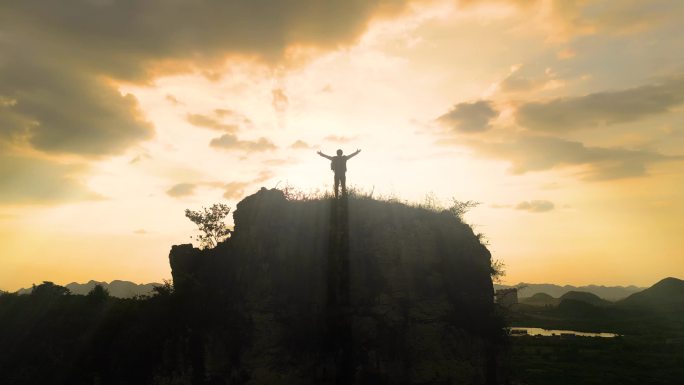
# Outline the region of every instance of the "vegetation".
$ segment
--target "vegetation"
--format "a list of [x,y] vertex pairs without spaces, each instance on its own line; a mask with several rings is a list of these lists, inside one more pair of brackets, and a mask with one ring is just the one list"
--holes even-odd
[[578,337],[572,338],[523,336],[511,338],[510,361],[512,384],[541,385],[575,385],[579,384],[614,385],[679,385],[684,377],[684,344],[668,343],[664,340],[641,337],[596,338],[588,337]]
[[511,339],[511,361],[514,383],[527,384],[679,384],[684,375],[684,281],[672,278],[666,278],[652,287],[615,303],[610,303],[590,293],[571,291],[558,298],[538,294],[530,298],[525,303],[512,307],[507,315],[513,326],[596,332],[609,332],[621,334],[619,338],[557,337],[516,337]]
[[205,248],[212,248],[225,239],[230,236],[231,231],[224,222],[225,217],[230,213],[230,209],[227,204],[217,203],[207,208],[203,206],[202,210],[194,211],[186,209],[185,216],[198,226],[200,233],[194,238],[200,242],[200,247]]

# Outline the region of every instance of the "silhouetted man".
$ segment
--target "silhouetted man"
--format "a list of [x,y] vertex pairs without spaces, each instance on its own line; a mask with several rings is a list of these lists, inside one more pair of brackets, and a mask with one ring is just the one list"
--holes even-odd
[[321,156],[331,160],[331,168],[334,172],[334,178],[335,196],[337,199],[338,195],[339,184],[341,183],[343,195],[346,195],[346,164],[347,160],[357,155],[360,151],[360,149],[350,155],[343,155],[343,151],[338,148],[336,156],[329,156],[324,154],[320,151],[317,152]]

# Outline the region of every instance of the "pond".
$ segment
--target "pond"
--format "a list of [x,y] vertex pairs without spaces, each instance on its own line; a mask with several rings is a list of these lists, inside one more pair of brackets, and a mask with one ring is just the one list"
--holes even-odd
[[620,336],[614,333],[608,333],[604,332],[598,333],[586,332],[582,332],[570,330],[559,330],[528,327],[509,327],[510,336],[532,335],[533,336],[574,336],[591,337],[612,338]]

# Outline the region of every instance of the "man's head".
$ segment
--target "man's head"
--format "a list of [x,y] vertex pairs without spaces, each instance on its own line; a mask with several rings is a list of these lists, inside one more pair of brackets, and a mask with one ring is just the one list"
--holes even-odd
[[336,153],[337,153],[338,156],[341,156],[343,153],[344,152],[340,149],[338,149]]

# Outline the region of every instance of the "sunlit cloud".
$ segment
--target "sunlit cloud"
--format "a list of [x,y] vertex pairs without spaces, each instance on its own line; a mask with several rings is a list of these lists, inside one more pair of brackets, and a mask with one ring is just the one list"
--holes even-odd
[[534,213],[538,213],[547,212],[552,210],[556,207],[553,202],[545,200],[533,200],[529,201],[525,201],[518,203],[515,207],[516,210],[521,210],[530,212]]
[[289,105],[289,100],[283,89],[278,88],[272,90],[272,105],[277,113],[284,113],[287,109]]
[[480,132],[488,130],[491,126],[490,123],[498,114],[489,101],[483,100],[470,103],[460,103],[456,105],[448,112],[438,118],[438,121],[445,126],[455,131],[466,132]]
[[262,137],[255,141],[243,140],[239,140],[235,135],[229,134],[225,134],[218,138],[212,139],[210,143],[211,147],[227,150],[238,150],[248,152],[256,152],[271,151],[277,149],[276,145],[272,143],[269,139]]
[[522,135],[506,141],[496,142],[478,141],[474,140],[470,142],[471,146],[484,155],[508,161],[512,164],[511,171],[515,174],[522,174],[533,171],[539,171],[555,169],[571,166],[587,166],[587,170],[580,173],[581,177],[586,180],[608,180],[642,176],[647,175],[648,167],[660,162],[684,160],[683,156],[668,156],[653,151],[628,149],[617,147],[610,148],[586,146],[582,143],[548,136]]
[[663,83],[638,87],[619,91],[610,91],[594,93],[583,96],[560,98],[544,102],[530,102],[521,106],[516,115],[517,122],[522,126],[533,130],[553,132],[562,132],[579,129],[594,128],[601,125],[608,125],[636,121],[649,116],[666,113],[670,111],[675,107],[684,103],[684,76],[670,79]]
[[294,142],[289,146],[289,147],[293,149],[310,149],[315,148],[306,142],[302,140],[298,140]]
[[191,183],[180,183],[173,186],[166,191],[166,194],[172,197],[177,198],[193,195],[197,186]]
[[198,114],[187,114],[187,121],[192,124],[196,126],[214,129],[220,131],[233,132],[237,131],[239,127],[235,124],[226,124],[221,122],[217,119],[209,116]]

